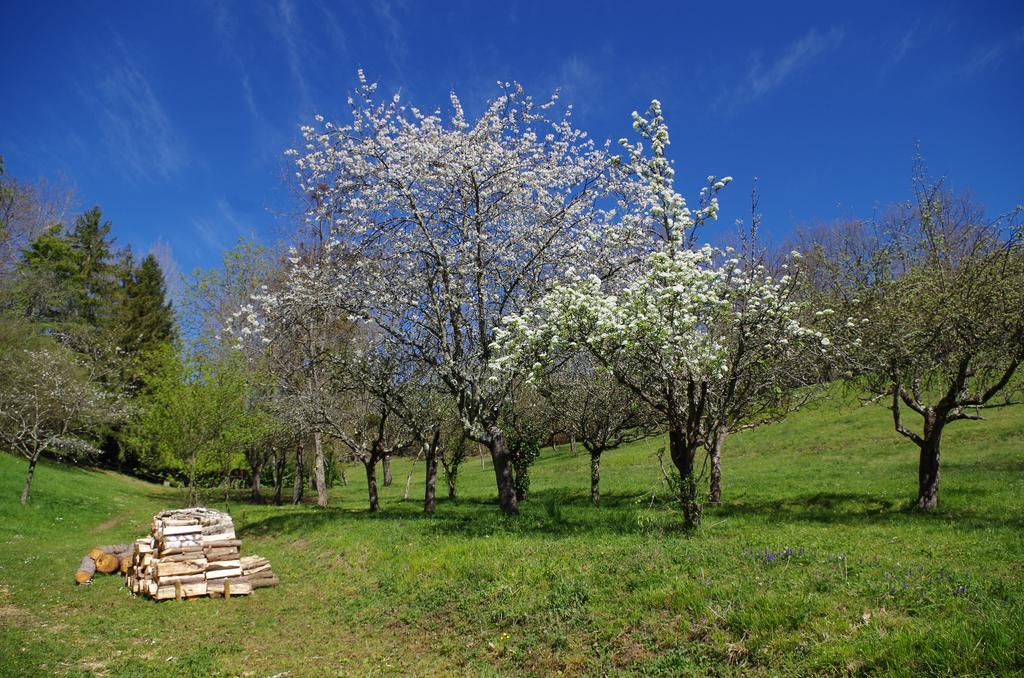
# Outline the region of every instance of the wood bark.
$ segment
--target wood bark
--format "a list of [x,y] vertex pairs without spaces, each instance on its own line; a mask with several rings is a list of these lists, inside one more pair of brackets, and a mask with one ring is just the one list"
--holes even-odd
[[287,460],[286,451],[274,449],[274,456],[273,477],[274,487],[274,501],[275,505],[281,505],[282,501],[282,496],[284,477]]
[[384,455],[382,460],[383,480],[383,485],[386,487],[391,487],[393,480],[391,469],[391,462],[390,455]]
[[296,448],[295,481],[294,481],[292,501],[293,504],[299,504],[302,499],[304,490],[303,477],[303,446],[300,441]]
[[369,511],[374,512],[379,510],[378,490],[376,476],[376,459],[372,458],[368,461],[363,462],[366,474],[367,480],[369,503]]
[[500,507],[505,514],[512,515],[518,514],[518,503],[513,480],[513,474],[506,439],[503,431],[497,427],[491,427],[486,444],[491,454],[492,463],[494,467]]
[[95,560],[89,555],[87,555],[82,558],[78,569],[75,574],[75,580],[78,585],[84,584],[92,580],[96,570]]
[[721,453],[723,449],[728,432],[722,428],[715,436],[710,457],[710,478],[709,503],[716,504],[721,503]]
[[938,507],[940,474],[941,444],[945,415],[926,419],[925,434],[920,444],[919,463],[919,486],[917,504],[918,508],[925,511],[932,511]]
[[38,452],[34,456],[29,459],[29,465],[27,474],[19,502],[23,505],[26,505],[29,499],[31,486],[38,457]]
[[699,444],[688,440],[683,431],[677,427],[670,424],[669,433],[669,449],[671,458],[679,473],[680,477],[679,497],[684,513],[684,522],[687,529],[694,529],[700,526],[702,515],[702,508],[697,499],[696,477],[694,471],[694,462]]
[[263,500],[261,492],[261,475],[263,467],[263,464],[253,464],[251,467],[251,498],[253,502],[259,504],[263,503]]
[[598,506],[600,503],[600,472],[601,454],[601,450],[591,451],[591,498],[593,505]]
[[325,462],[322,445],[322,437],[320,432],[315,432],[314,437],[315,463],[315,476],[316,488],[318,496],[318,506],[323,507],[327,507],[329,498],[325,475]]
[[436,504],[436,488],[438,463],[436,451],[432,448],[427,451],[425,458],[426,473],[424,508],[425,513],[431,514],[435,512]]

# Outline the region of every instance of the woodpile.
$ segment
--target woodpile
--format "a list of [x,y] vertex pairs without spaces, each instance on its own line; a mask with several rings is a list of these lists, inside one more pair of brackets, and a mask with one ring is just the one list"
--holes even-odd
[[266,559],[256,556],[241,558],[240,551],[241,542],[236,536],[231,516],[218,511],[202,507],[161,512],[154,519],[150,536],[135,541],[132,562],[128,569],[126,581],[132,591],[158,600],[190,598],[205,596],[226,597],[249,594],[256,588],[275,585],[279,582]]
[[191,508],[160,512],[154,518],[150,534],[129,545],[96,548],[83,560],[75,579],[81,583],[79,575],[91,577],[90,569],[103,572],[121,570],[131,591],[157,600],[248,595],[255,589],[278,585],[279,580],[272,570],[268,560],[260,556],[240,556],[241,541],[236,536],[231,518],[227,513],[205,508]]

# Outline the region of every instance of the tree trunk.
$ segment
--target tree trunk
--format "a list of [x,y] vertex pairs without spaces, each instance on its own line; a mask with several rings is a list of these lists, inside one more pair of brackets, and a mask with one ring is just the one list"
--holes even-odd
[[721,453],[724,446],[728,431],[722,428],[716,435],[713,444],[711,455],[709,503],[716,504],[721,503]]
[[411,491],[411,485],[412,479],[414,474],[415,464],[419,457],[413,459],[412,463],[410,465],[409,471],[407,475],[407,479],[403,495],[403,501],[409,500]]
[[315,432],[314,437],[315,463],[315,474],[316,488],[318,496],[318,506],[325,507],[328,505],[328,490],[325,475],[325,463],[322,445],[322,437],[320,432]]
[[424,506],[424,512],[430,514],[434,513],[436,505],[436,487],[438,462],[436,452],[432,449],[427,452],[425,459],[426,471],[425,493]]
[[454,461],[453,463],[445,468],[445,477],[448,490],[448,500],[457,500],[457,478],[459,467],[458,461]]
[[293,489],[292,503],[297,504],[301,502],[304,490],[303,475],[303,447],[300,442],[296,449],[296,456],[295,479]]
[[689,444],[683,432],[670,424],[669,435],[669,444],[671,458],[680,475],[680,500],[684,514],[684,522],[687,529],[694,529],[700,527],[702,515],[702,508],[697,499],[696,478],[694,472],[694,462],[698,445]]
[[383,485],[386,487],[390,487],[393,482],[391,467],[390,455],[384,455],[382,460],[383,480]]
[[591,497],[593,505],[598,506],[600,502],[600,490],[599,486],[600,480],[600,473],[601,451],[591,452]]
[[577,455],[577,443],[575,433],[570,433],[570,445],[572,457]]
[[917,508],[926,511],[930,511],[938,508],[938,501],[940,474],[940,446],[943,424],[934,424],[926,427],[924,441],[920,447],[919,466],[919,486]]
[[27,474],[19,502],[23,505],[27,505],[29,498],[31,485],[38,457],[38,454],[29,459],[29,465]]
[[286,454],[283,450],[279,451],[275,449],[274,454],[273,483],[274,481],[274,501],[275,505],[281,505],[282,501],[282,495],[284,475],[286,463]]
[[376,459],[372,459],[364,463],[367,480],[369,503],[369,508],[371,512],[375,512],[379,510],[378,491],[376,477]]
[[518,514],[518,503],[513,480],[513,474],[510,457],[504,433],[497,427],[493,427],[489,432],[487,443],[495,473],[500,507],[505,514],[512,515]]
[[261,475],[263,464],[252,465],[251,470],[251,497],[253,502],[259,504],[263,503],[263,500],[261,492]]

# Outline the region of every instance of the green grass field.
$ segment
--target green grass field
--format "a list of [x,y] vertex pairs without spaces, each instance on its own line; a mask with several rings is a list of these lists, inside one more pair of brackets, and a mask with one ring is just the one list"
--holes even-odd
[[491,468],[472,457],[463,468],[458,502],[440,500],[435,517],[421,515],[422,463],[416,467],[414,501],[401,501],[408,462],[395,463],[395,486],[382,489],[382,513],[367,514],[360,467],[349,468],[349,486],[334,488],[331,508],[230,504],[246,552],[268,556],[283,583],[243,599],[155,603],[128,595],[118,577],[98,577],[92,586],[74,587],[72,573],[90,546],[142,537],[154,512],[181,504],[181,493],[114,474],[45,464],[38,469],[30,507],[17,502],[25,468],[24,460],[0,455],[0,674],[63,674],[144,675],[289,675],[634,673],[645,674],[977,674],[1024,673],[1024,406],[992,410],[988,422],[960,422],[947,429],[939,513],[924,516],[909,509],[916,490],[916,449],[891,431],[884,409],[825,403],[772,427],[734,437],[724,454],[724,503],[708,510],[700,533],[684,535],[679,512],[668,502],[655,455],[662,442],[654,438],[605,455],[602,507],[590,507],[588,459],[546,449],[533,471],[533,492],[515,520],[498,515]]

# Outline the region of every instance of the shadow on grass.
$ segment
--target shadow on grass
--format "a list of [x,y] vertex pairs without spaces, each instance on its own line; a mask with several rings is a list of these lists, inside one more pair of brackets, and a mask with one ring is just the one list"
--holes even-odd
[[845,525],[872,525],[902,522],[946,524],[953,521],[959,529],[980,529],[994,527],[1005,527],[1024,529],[1024,516],[997,513],[991,505],[981,500],[989,494],[979,489],[959,487],[955,492],[950,492],[938,511],[926,512],[918,510],[911,498],[895,500],[865,492],[821,492],[776,499],[729,502],[714,507],[713,516],[724,518],[761,518],[781,523],[794,522]]
[[[494,499],[478,497],[438,501],[436,514],[423,514],[419,501],[399,502],[373,514],[365,509],[295,507],[273,515],[241,521],[240,536],[285,536],[299,534],[327,526],[348,523],[417,524],[425,534],[480,538],[498,535],[528,535],[564,538],[592,534],[674,534],[683,538],[682,515],[668,498],[656,501],[652,507],[648,499],[639,503],[637,495],[612,493],[602,496],[602,506],[592,506],[588,494],[538,491],[523,503],[519,516],[502,516]],[[917,511],[909,501],[898,501],[858,492],[819,492],[782,499],[724,503],[707,509],[705,521],[734,518],[743,521],[759,521],[847,526],[905,523],[946,525],[952,521],[960,529],[980,529],[992,527],[1024,528],[1024,517],[997,515],[986,507],[975,512],[968,509],[927,513]],[[984,495],[980,491],[963,488],[955,493],[959,504],[969,495]]]
[[[439,499],[434,515],[423,514],[420,502],[409,501],[389,504],[381,511],[332,507],[310,510],[303,507],[245,522],[240,529],[240,535],[291,535],[328,525],[348,522],[415,523],[421,526],[425,534],[470,537],[486,537],[498,534],[517,535],[541,535],[558,538],[597,533],[631,534],[649,531],[650,527],[637,520],[637,510],[649,508],[649,500],[638,506],[635,495],[609,494],[602,497],[602,506],[594,507],[590,502],[589,495],[579,496],[553,490],[537,491],[522,505],[518,516],[506,516],[500,513],[496,498],[470,497],[453,500]],[[657,527],[681,531],[681,517],[666,509],[661,515]]]

